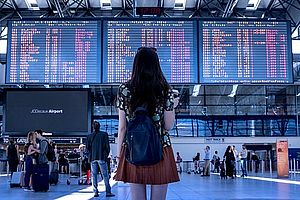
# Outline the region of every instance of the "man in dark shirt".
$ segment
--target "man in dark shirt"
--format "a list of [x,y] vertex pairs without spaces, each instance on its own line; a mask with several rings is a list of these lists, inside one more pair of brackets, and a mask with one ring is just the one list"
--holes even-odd
[[7,149],[7,152],[6,150],[9,166],[9,170],[11,173],[11,178],[14,171],[15,173],[17,170],[17,169],[19,162],[19,152],[18,145],[16,145],[14,140],[12,139],[10,139],[10,143]]
[[100,131],[100,126],[99,122],[94,121],[93,124],[93,128],[94,132],[88,136],[87,140],[87,144],[86,146],[88,150],[89,154],[89,161],[91,162],[92,180],[94,194],[94,198],[99,196],[99,192],[97,187],[98,185],[97,176],[99,166],[102,173],[105,184],[106,190],[106,197],[110,197],[115,196],[115,195],[111,193],[111,187],[109,183],[109,177],[106,160],[107,160],[110,150],[108,135],[106,132]]

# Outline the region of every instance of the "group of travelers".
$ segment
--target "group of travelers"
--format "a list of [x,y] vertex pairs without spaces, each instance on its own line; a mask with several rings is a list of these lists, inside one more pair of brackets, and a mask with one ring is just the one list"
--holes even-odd
[[54,170],[58,172],[58,163],[62,164],[60,167],[63,172],[69,172],[69,164],[67,158],[76,157],[82,157],[82,166],[87,172],[87,181],[89,185],[90,169],[93,176],[92,181],[94,189],[95,197],[99,196],[97,187],[98,185],[98,181],[97,177],[100,171],[106,185],[106,197],[116,196],[111,193],[111,188],[109,183],[110,173],[108,170],[108,156],[110,152],[109,142],[107,133],[100,131],[100,124],[96,120],[93,124],[93,133],[88,136],[86,145],[81,144],[79,148],[79,152],[75,151],[66,156],[63,152],[57,152],[57,147],[52,141],[42,136],[43,130],[30,131],[27,136],[27,142],[24,146],[24,151],[25,155],[24,160],[24,164],[21,165],[19,153],[19,147],[12,138],[10,139],[10,143],[7,148],[7,155],[9,164],[9,168],[12,178],[14,171],[15,173],[18,169],[22,172],[25,165],[24,184],[24,191],[32,191],[32,187],[34,183],[34,179],[32,177],[33,173],[39,168],[47,169],[49,176],[44,176],[50,184],[51,174]]
[[[249,155],[245,145],[242,145],[242,149],[240,153],[236,150],[235,145],[232,146],[228,146],[222,158],[218,155],[218,151],[215,151],[211,159],[210,154],[210,147],[206,146],[204,150],[204,157],[205,158],[201,159],[201,154],[198,152],[193,158],[193,164],[194,168],[193,170],[195,174],[202,174],[202,176],[210,176],[210,171],[215,173],[221,173],[221,171],[224,171],[224,176],[232,178],[236,177],[237,173],[237,170],[239,170],[239,166],[238,162],[240,162],[241,171],[242,171],[241,177],[247,176],[247,162]],[[177,164],[177,170],[182,171],[181,165],[182,159],[179,152],[177,152],[176,162]],[[253,153],[252,158],[251,158],[255,163],[255,172],[257,173],[258,170],[259,160],[257,155]],[[212,164],[213,169],[210,170],[210,164]],[[200,163],[202,159],[203,164]]]
[[248,152],[245,145],[242,146],[242,149],[240,153],[236,150],[235,145],[231,146],[228,146],[223,157],[225,162],[226,172],[226,178],[227,176],[233,179],[235,176],[236,178],[238,167],[238,162],[239,160],[241,164],[241,168],[242,172],[241,177],[243,177],[247,176],[247,160]]
[[[24,147],[25,156],[24,160],[25,166],[24,189],[24,191],[30,191],[31,189],[29,184],[33,173],[35,168],[39,168],[40,167],[49,169],[49,165],[52,170],[53,166],[52,162],[55,160],[54,151],[52,155],[48,154],[49,149],[53,149],[51,145],[47,139],[42,136],[42,130],[37,130],[35,131],[30,131],[27,136],[27,142]],[[9,169],[12,178],[13,173],[17,171],[18,167],[19,167],[20,172],[22,167],[20,164],[19,148],[17,144],[15,144],[14,140],[10,138],[10,143],[7,149],[7,156],[9,165]]]
[[210,147],[208,146],[206,146],[204,150],[204,156],[203,161],[204,159],[204,165],[202,171],[201,169],[200,160],[201,162],[201,154],[198,152],[194,158],[193,156],[194,169],[194,173],[196,174],[200,174],[202,172],[202,176],[210,176]]

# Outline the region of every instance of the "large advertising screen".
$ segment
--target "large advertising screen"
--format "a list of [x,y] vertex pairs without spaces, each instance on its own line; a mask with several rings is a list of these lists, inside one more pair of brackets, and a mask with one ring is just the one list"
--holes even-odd
[[19,135],[26,135],[28,131],[33,130],[41,129],[46,132],[52,133],[52,136],[59,136],[78,135],[85,136],[91,132],[91,107],[90,94],[89,90],[41,90],[35,90],[31,89],[25,90],[7,90],[6,93],[4,112],[4,133],[12,136]]

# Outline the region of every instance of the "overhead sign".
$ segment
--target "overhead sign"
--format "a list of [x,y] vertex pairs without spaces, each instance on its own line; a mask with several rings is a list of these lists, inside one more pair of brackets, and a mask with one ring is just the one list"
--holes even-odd
[[224,138],[205,138],[205,143],[224,143],[225,142]]
[[163,8],[161,7],[136,7],[136,15],[161,15],[162,11],[163,13]]

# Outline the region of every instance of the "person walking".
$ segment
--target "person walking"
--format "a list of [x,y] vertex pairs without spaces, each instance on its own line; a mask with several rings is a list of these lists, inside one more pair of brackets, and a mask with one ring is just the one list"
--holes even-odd
[[230,146],[228,146],[225,152],[224,157],[226,165],[226,176],[228,176],[232,178],[233,180],[234,178],[234,165],[235,159],[232,147]]
[[[172,129],[175,121],[175,112],[174,108],[178,105],[178,99],[167,82],[161,70],[158,56],[155,48],[141,47],[138,50],[133,63],[133,68],[131,77],[129,81],[120,85],[117,95],[116,105],[118,109],[119,115],[117,154],[118,165],[117,172],[115,176],[115,180],[130,183],[131,193],[132,200],[146,200],[146,185],[151,185],[151,199],[160,200],[166,199],[168,183],[180,181],[176,168],[175,160],[168,131]],[[126,141],[124,140],[128,122],[134,117],[134,111],[139,107],[146,107],[149,115],[152,119],[155,126],[160,135],[160,140],[163,147],[163,159],[157,163],[152,165],[140,166],[129,163],[125,158],[126,146],[125,148]]]
[[182,157],[181,157],[179,152],[175,153],[177,154],[176,159],[177,171],[180,173],[182,173],[182,169],[181,164],[183,162]]
[[93,133],[89,135],[88,134],[86,147],[89,153],[89,161],[91,162],[92,182],[93,187],[94,197],[98,197],[99,195],[98,186],[98,182],[97,178],[99,171],[98,172],[99,167],[104,180],[106,191],[106,197],[111,197],[115,196],[111,191],[111,187],[109,181],[109,175],[107,165],[107,160],[110,150],[108,135],[106,132],[100,131],[100,126],[99,122],[95,121],[93,123]]
[[9,147],[8,145],[6,153],[7,155],[9,167],[9,170],[11,174],[11,178],[14,171],[15,172],[16,172],[18,167],[19,161],[20,163],[19,158],[19,149],[17,143],[16,145],[14,139],[10,139],[9,142]]
[[238,151],[236,149],[234,144],[232,147],[232,149],[234,156],[235,159],[234,164],[234,176],[236,177],[238,169],[239,169],[238,160],[239,162],[238,158],[239,159]]
[[242,146],[242,151],[240,152],[241,162],[242,173],[241,177],[247,176],[247,166],[246,168],[247,158],[248,152],[245,145]]
[[219,173],[220,169],[220,158],[218,154],[218,151],[215,151],[215,154],[213,155],[212,162],[214,166],[214,168],[213,172]]
[[204,150],[204,155],[205,153],[204,159],[205,163],[203,173],[202,177],[203,176],[210,176],[210,148],[211,147],[207,146],[206,147]]

